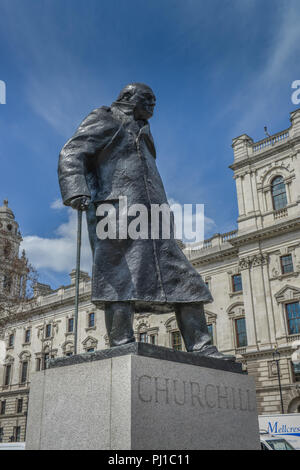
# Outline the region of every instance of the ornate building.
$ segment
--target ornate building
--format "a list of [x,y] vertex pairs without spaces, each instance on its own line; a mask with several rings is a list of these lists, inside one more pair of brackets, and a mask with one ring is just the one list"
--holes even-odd
[[[3,206],[0,207],[0,319],[7,317],[12,308],[18,306],[22,300],[26,295],[26,285],[28,270],[27,261],[24,250],[21,257],[19,257],[20,244],[22,240],[18,224],[12,211],[8,206],[8,201],[4,200]],[[12,365],[15,359],[7,352],[14,347],[15,336],[12,332],[4,345],[9,347],[3,347],[3,341],[0,345],[0,375],[6,374],[1,385],[10,381],[10,375],[12,372]],[[10,423],[10,420],[6,420],[7,413],[9,412],[9,404],[13,399],[8,401],[8,408],[6,408],[6,400],[0,400],[0,416],[4,417],[4,423]],[[0,326],[0,343],[4,335],[5,338],[4,322]],[[3,430],[2,421],[1,419],[0,430],[0,441],[2,440]],[[15,430],[11,429],[10,437]],[[23,419],[23,428],[24,426],[24,417]],[[16,395],[17,399],[20,395]],[[2,366],[5,362],[5,367]]]
[[[222,352],[235,354],[256,381],[258,412],[268,414],[281,412],[281,405],[277,369],[273,356],[275,347],[280,354],[279,364],[284,412],[300,412],[300,369],[290,360],[296,343],[300,338],[300,109],[291,113],[291,123],[290,128],[256,143],[245,134],[233,139],[234,162],[231,166],[236,184],[239,214],[237,230],[224,234],[216,234],[197,247],[183,249],[186,255],[208,284],[215,301],[207,305],[206,315],[212,340]],[[74,309],[75,273],[71,272],[70,284],[53,291],[49,286],[38,284],[35,290],[35,301],[28,309],[13,315],[2,315],[0,322],[4,332],[5,354],[0,372],[0,437],[7,442],[11,436],[24,441],[27,403],[31,374],[46,367],[48,358],[73,354],[74,338]],[[78,352],[91,352],[108,346],[105,330],[103,311],[95,309],[90,300],[91,278],[82,272],[80,286],[80,304],[78,334]],[[181,337],[173,314],[156,315],[145,312],[136,316],[134,326],[137,339],[168,347],[183,349]]]
[[19,258],[19,250],[22,239],[18,224],[12,211],[8,206],[8,201],[4,200],[3,206],[0,207],[0,298],[8,299],[18,297],[25,297],[26,285],[27,262],[24,251],[21,258]]

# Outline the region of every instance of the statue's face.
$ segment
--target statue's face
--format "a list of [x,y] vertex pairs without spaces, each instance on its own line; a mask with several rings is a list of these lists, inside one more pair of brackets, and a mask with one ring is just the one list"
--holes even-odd
[[151,118],[153,114],[155,105],[156,103],[156,99],[154,94],[150,88],[146,87],[136,88],[136,91],[132,97],[132,100],[135,104],[135,108],[134,113],[135,119],[140,119],[147,120]]

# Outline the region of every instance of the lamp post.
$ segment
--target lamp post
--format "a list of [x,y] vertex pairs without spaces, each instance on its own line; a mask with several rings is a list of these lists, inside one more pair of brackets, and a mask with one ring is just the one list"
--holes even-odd
[[277,371],[279,386],[280,395],[281,407],[281,413],[284,414],[283,400],[282,396],[282,392],[280,376],[280,368],[279,364],[280,358],[280,353],[277,349],[277,347],[276,346],[273,352],[273,360],[276,362],[277,366]]

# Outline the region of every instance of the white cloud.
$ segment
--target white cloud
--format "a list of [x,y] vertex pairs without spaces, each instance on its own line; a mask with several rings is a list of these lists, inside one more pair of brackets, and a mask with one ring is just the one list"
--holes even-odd
[[[25,249],[27,255],[31,263],[37,270],[42,269],[69,273],[75,267],[76,261],[77,216],[77,212],[71,209],[66,209],[68,216],[68,220],[57,228],[52,238],[43,238],[36,235],[24,236],[21,249]],[[83,216],[82,239],[81,264],[81,269],[90,272],[92,264],[91,251],[89,243],[85,216]],[[54,209],[58,209],[58,201],[54,201],[50,206]]]
[[61,199],[56,199],[56,200],[52,202],[50,206],[52,209],[59,210],[65,209],[65,207]]

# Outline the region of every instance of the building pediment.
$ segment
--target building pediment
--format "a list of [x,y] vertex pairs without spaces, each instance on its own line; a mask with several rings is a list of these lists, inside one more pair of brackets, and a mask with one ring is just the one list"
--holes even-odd
[[291,300],[300,300],[300,289],[294,286],[288,285],[286,285],[278,291],[275,295],[277,302],[285,302]]

